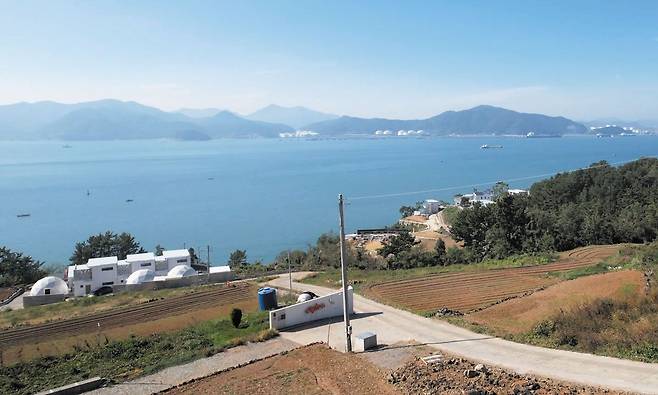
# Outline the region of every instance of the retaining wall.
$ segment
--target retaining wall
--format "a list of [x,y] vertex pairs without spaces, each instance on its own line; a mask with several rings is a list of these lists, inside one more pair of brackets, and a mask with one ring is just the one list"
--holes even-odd
[[[343,301],[342,290],[328,295],[275,310],[270,311],[269,316],[271,329],[281,329],[303,324],[310,322],[343,315]],[[347,292],[348,302],[348,310],[349,314],[353,314],[353,289],[350,285]]]
[[64,300],[71,295],[67,294],[62,295],[60,294],[53,295],[39,295],[35,296],[23,295],[23,307],[29,307],[42,305],[60,302]]

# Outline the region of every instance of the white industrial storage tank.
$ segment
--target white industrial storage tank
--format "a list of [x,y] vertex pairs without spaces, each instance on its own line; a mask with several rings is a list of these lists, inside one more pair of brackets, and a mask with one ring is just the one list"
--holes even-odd
[[54,295],[65,295],[69,293],[68,287],[65,281],[60,278],[52,276],[48,276],[37,281],[31,288],[29,296]]
[[177,265],[170,270],[167,275],[167,278],[170,279],[180,278],[193,276],[197,274],[196,270],[187,265]]
[[154,281],[155,275],[155,271],[148,269],[142,269],[134,272],[127,278],[126,283],[128,285],[132,285],[141,284],[147,282]]

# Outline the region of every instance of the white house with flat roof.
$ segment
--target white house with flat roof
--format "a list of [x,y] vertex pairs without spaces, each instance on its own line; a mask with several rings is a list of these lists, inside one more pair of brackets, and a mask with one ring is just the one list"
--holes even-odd
[[149,278],[150,282],[156,277],[167,276],[172,269],[178,266],[185,266],[191,270],[191,257],[189,251],[185,249],[164,251],[161,256],[156,256],[150,252],[127,255],[126,260],[120,260],[115,256],[89,259],[86,265],[70,265],[67,270],[68,275],[67,282],[75,296],[83,296],[91,294],[103,286],[110,286],[126,284],[128,279],[132,274],[141,270],[151,270],[155,275],[151,277],[140,276],[140,278]]

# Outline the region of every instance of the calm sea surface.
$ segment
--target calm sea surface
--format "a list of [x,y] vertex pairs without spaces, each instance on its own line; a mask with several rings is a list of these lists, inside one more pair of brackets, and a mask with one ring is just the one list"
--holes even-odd
[[[602,139],[579,137],[544,139],[490,138],[453,138],[354,140],[218,140],[206,142],[152,141],[72,142],[69,149],[56,142],[0,142],[0,244],[31,255],[50,264],[65,264],[76,242],[101,231],[130,232],[149,250],[159,243],[167,248],[198,247],[212,246],[211,258],[214,264],[225,261],[229,252],[235,249],[246,249],[250,259],[271,260],[278,252],[290,248],[304,248],[323,232],[337,229],[337,194],[344,193],[349,204],[345,207],[347,232],[360,228],[384,226],[397,220],[399,206],[428,198],[451,200],[453,194],[472,191],[472,185],[510,179],[511,187],[525,187],[549,173],[582,167],[599,160],[620,162],[658,154],[658,136]],[[504,149],[480,149],[481,144],[502,144]],[[428,190],[436,191],[402,195],[395,194]],[[371,195],[389,195],[384,197],[352,199]],[[31,213],[29,218],[16,218],[20,213]]]

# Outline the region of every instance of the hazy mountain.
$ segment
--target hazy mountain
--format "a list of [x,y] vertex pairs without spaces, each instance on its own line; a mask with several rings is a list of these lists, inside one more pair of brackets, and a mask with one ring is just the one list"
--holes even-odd
[[541,135],[561,135],[587,132],[587,128],[583,125],[563,117],[553,117],[539,114],[521,113],[497,107],[484,105],[461,111],[447,111],[431,118],[415,120],[400,120],[376,118],[370,119],[350,117],[341,117],[337,119],[307,125],[303,128],[323,134],[330,135],[346,133],[364,133],[371,134],[377,130],[390,130],[394,132],[400,129],[424,130],[426,133],[438,135],[456,134],[463,135],[492,134],[526,134],[531,131]]
[[24,103],[26,102],[0,106],[0,138],[5,139],[29,139],[38,138],[38,133],[41,128],[50,123],[60,118],[72,110],[71,105],[64,104],[46,101],[33,103]]
[[619,126],[610,126],[598,127],[598,128],[591,130],[590,129],[590,133],[602,136],[613,136],[628,132],[623,127]]
[[222,111],[214,116],[198,120],[199,124],[203,127],[206,133],[212,138],[233,137],[278,137],[280,133],[293,131],[293,128],[287,125],[245,119],[229,111]]
[[297,129],[301,128],[306,125],[329,120],[338,118],[337,115],[320,112],[299,106],[295,107],[285,107],[272,104],[244,117],[251,120],[283,124],[289,125]]
[[193,109],[195,108],[182,108],[175,112],[177,112],[187,116],[191,118],[202,118],[211,117],[222,111],[221,109],[213,108]]
[[[201,140],[209,138],[237,137],[241,138],[262,137],[278,137],[279,133],[295,131],[293,127],[286,124],[246,119],[228,111],[222,111],[210,117],[191,117],[179,112],[167,112],[137,103],[114,100],[102,100],[73,104],[64,104],[51,102],[23,103],[0,106],[0,139],[38,139],[93,140],[172,138]],[[553,117],[537,114],[526,114],[489,106],[480,106],[468,110],[460,111],[448,111],[434,117],[419,120],[369,119],[343,116],[338,118],[312,123],[301,128],[311,130],[326,136],[356,133],[372,133],[377,130],[423,130],[428,133],[439,135],[452,134],[525,134],[532,131],[538,134],[550,134],[583,133],[588,131],[585,126],[562,117]],[[314,111],[297,107],[290,109],[274,106],[270,106],[256,113],[285,116],[292,116],[286,120],[296,126],[301,125],[301,120],[308,116],[319,116]],[[322,113],[325,118],[331,115]],[[292,115],[298,116],[296,122]]]
[[278,133],[292,131],[291,126],[248,120],[228,112],[220,112],[211,117],[193,118],[179,112],[167,112],[137,103],[114,100],[97,101],[73,104],[65,104],[49,102],[27,103],[0,106],[0,139],[49,139],[72,140],[101,140],[171,138],[190,140],[200,140],[223,137],[278,137]]

